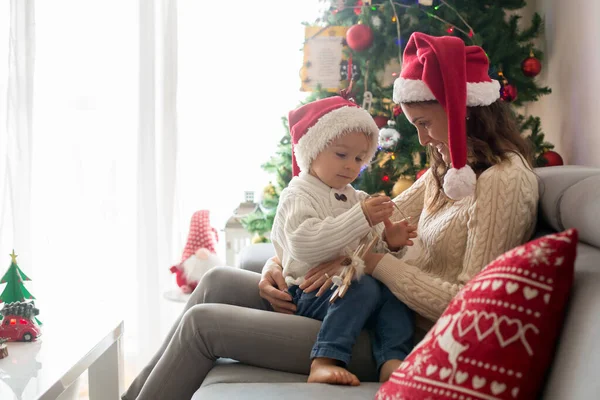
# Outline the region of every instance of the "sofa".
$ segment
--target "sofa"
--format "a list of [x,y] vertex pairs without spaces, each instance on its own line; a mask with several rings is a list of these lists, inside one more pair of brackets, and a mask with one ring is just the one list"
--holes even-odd
[[[586,399],[600,399],[600,379],[598,373],[600,369],[600,258],[600,168],[576,166],[538,168],[536,172],[540,179],[540,200],[538,224],[535,237],[573,227],[579,230],[580,240],[576,263],[574,284],[563,328],[555,354],[553,364],[548,372],[544,389],[540,396],[543,400]],[[284,399],[289,400],[324,399],[373,399],[380,385],[372,371],[357,371],[361,384],[358,388],[306,383],[307,376],[265,369],[239,363],[232,360],[219,360],[194,396],[192,400],[237,399]],[[265,262],[274,252],[271,244],[255,244],[245,249],[241,256],[240,268],[256,271],[260,271]],[[353,351],[369,351],[368,339],[364,334],[357,343]]]

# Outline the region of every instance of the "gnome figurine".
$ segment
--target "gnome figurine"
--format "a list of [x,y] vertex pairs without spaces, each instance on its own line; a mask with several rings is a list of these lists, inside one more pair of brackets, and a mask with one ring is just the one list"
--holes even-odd
[[216,255],[215,245],[218,240],[218,234],[216,229],[210,225],[209,214],[209,210],[201,210],[194,213],[191,220],[189,233],[180,264],[171,266],[170,271],[176,275],[176,282],[183,293],[187,294],[193,291],[204,274],[211,268],[224,264]]

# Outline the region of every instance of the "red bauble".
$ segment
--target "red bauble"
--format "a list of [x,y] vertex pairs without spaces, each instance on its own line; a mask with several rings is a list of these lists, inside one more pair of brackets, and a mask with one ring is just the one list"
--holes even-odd
[[547,162],[546,166],[556,166],[563,165],[564,163],[562,157],[557,152],[551,151],[550,150],[543,153],[542,156],[546,161]]
[[429,168],[425,168],[416,173],[416,179],[418,179],[424,174],[428,171]]
[[541,71],[542,66],[540,60],[532,56],[531,56],[522,61],[521,68],[524,75],[530,77],[534,77],[538,75]]
[[389,118],[385,116],[377,115],[379,116],[374,116],[373,118],[378,128],[380,129],[387,126],[387,125]]
[[502,100],[509,102],[510,102],[514,101],[517,97],[517,90],[515,86],[511,84],[505,84],[500,90],[500,95]]
[[370,27],[366,25],[362,24],[358,24],[353,26],[349,28],[346,34],[346,41],[349,47],[353,50],[359,52],[368,49],[372,45],[374,37],[373,33]]

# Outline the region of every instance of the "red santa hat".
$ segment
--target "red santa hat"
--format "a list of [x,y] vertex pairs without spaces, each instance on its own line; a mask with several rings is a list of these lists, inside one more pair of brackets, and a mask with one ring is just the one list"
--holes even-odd
[[293,149],[292,157],[293,165],[293,173],[295,177],[302,171],[308,171],[312,162],[332,141],[346,133],[358,130],[366,133],[370,139],[370,148],[365,162],[369,162],[373,157],[378,147],[378,127],[369,112],[361,108],[355,103],[340,96],[333,96],[306,104],[290,112],[288,117]]
[[450,199],[458,200],[474,193],[476,180],[475,174],[467,163],[466,118],[466,107],[490,105],[500,97],[500,83],[488,76],[489,61],[487,56],[480,46],[466,46],[460,38],[451,36],[435,37],[416,32],[411,35],[403,56],[403,67],[399,78],[395,81],[393,98],[395,103],[407,103],[437,100],[445,110],[448,118],[448,143],[452,166],[444,178],[444,191]]

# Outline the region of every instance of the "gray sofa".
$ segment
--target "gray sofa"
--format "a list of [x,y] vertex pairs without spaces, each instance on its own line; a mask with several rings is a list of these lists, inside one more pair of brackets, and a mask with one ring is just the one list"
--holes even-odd
[[[536,236],[573,227],[579,230],[580,240],[576,265],[574,286],[563,330],[552,367],[549,372],[542,399],[546,400],[585,399],[600,399],[600,339],[600,247],[600,169],[574,166],[539,168],[536,173],[540,176],[540,215]],[[290,400],[325,399],[373,399],[379,386],[372,371],[360,371],[361,387],[345,387],[326,385],[306,384],[306,376],[265,369],[241,364],[231,360],[222,360],[214,367],[192,400],[235,399]],[[241,258],[241,268],[260,271],[266,259],[274,253],[270,244],[248,246]],[[365,336],[355,345],[355,352],[370,350]]]

